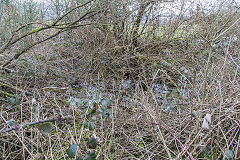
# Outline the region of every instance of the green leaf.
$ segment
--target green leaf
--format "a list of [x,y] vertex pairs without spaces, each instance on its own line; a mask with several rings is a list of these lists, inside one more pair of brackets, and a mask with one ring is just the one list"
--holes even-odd
[[228,46],[228,42],[223,42],[222,45],[223,46],[225,47]]
[[204,55],[208,53],[208,51],[207,50],[203,50],[202,53],[203,55],[204,53]]
[[103,106],[107,107],[110,103],[110,100],[106,98],[101,101],[102,106]]
[[88,148],[92,149],[96,149],[97,145],[97,140],[96,139],[92,137],[93,138],[90,138],[87,144]]
[[71,102],[71,97],[68,101],[67,99],[66,106],[69,107]]
[[33,93],[28,91],[25,92],[26,96],[33,96]]
[[170,91],[165,91],[165,90],[161,93],[166,94],[170,94]]
[[107,118],[108,117],[108,113],[105,111],[102,112],[103,119]]
[[198,43],[196,42],[192,44],[194,45],[192,46],[198,46]]
[[192,113],[192,117],[197,117],[199,113],[197,111],[193,111]]
[[17,98],[11,97],[7,97],[7,101],[11,104],[13,105],[17,105],[20,104],[20,100]]
[[102,113],[102,111],[103,113],[105,109],[102,107],[103,108],[99,108],[98,111]]
[[90,130],[94,130],[96,127],[94,123],[92,122],[89,123],[89,128]]
[[81,99],[77,98],[74,99],[74,100],[77,104],[77,106],[79,106],[83,104],[83,101]]
[[168,65],[168,63],[164,62],[160,62],[160,66],[163,67],[167,67]]
[[18,58],[25,50],[20,51],[22,52],[18,52],[14,55],[14,59],[18,59]]
[[85,121],[84,120],[83,124],[86,129],[88,127],[88,123]]
[[111,113],[109,116],[110,119],[113,119],[113,115]]
[[46,123],[39,124],[38,123],[37,128],[42,132],[46,134],[51,132],[53,128],[52,123],[50,122],[44,122]]
[[89,106],[89,101],[85,101],[84,104],[85,109],[87,109]]
[[234,158],[234,154],[232,150],[226,149],[224,155],[224,157],[228,159],[229,160],[233,159]]
[[89,114],[93,114],[96,113],[96,109],[89,109],[88,112]]
[[82,156],[80,155],[74,160],[83,160]]
[[16,126],[16,121],[12,119],[8,121],[8,123],[12,128],[12,126]]
[[97,98],[97,94],[94,92],[91,97],[92,100],[96,100]]
[[33,33],[38,32],[44,29],[42,28],[37,28],[30,33]]
[[96,158],[95,152],[93,151],[91,151],[87,153],[87,155],[86,160],[95,160]]
[[70,158],[74,158],[77,152],[77,149],[78,145],[74,143],[75,144],[70,145],[68,149],[66,150],[67,154],[69,157]]

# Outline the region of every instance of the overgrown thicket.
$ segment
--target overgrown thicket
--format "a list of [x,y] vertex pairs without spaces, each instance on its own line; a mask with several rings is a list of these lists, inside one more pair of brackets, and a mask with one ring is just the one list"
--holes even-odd
[[238,4],[234,1],[220,1],[208,3],[204,1],[197,2],[189,0],[170,1],[156,0],[91,0],[87,1],[79,0],[53,0],[45,1],[21,0],[0,0],[0,7],[0,103],[1,107],[0,114],[1,119],[0,130],[0,159],[156,159],[240,159],[239,146],[240,93],[239,80],[240,59],[239,54],[239,23],[240,17]]

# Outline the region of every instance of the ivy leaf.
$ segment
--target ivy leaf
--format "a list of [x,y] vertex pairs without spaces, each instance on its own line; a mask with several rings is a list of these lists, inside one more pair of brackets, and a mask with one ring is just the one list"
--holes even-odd
[[11,127],[16,126],[16,121],[12,119],[8,121],[8,123]]
[[37,128],[42,132],[46,134],[50,133],[52,131],[53,127],[51,122],[47,122],[37,125]]
[[88,112],[89,114],[93,114],[96,113],[96,109],[89,109]]
[[102,112],[103,119],[107,118],[108,117],[108,113],[105,111]]
[[111,113],[109,116],[110,119],[113,119],[113,115]]
[[97,145],[97,140],[93,137],[91,138],[90,138],[87,144],[88,148],[92,149],[96,149]]
[[33,93],[28,91],[26,91],[25,94],[27,96],[33,96]]
[[222,45],[224,47],[228,46],[228,42],[223,42]]
[[94,130],[96,127],[94,123],[92,122],[89,123],[89,128],[90,130]]
[[78,145],[74,143],[75,144],[70,145],[68,149],[66,150],[67,154],[69,157],[70,158],[74,158],[77,152],[77,149]]
[[102,106],[106,107],[110,104],[110,100],[106,98],[101,101]]
[[18,98],[8,97],[7,96],[7,101],[12,105],[16,105],[20,104],[20,100]]
[[99,108],[98,111],[102,113],[103,111],[104,113],[104,108]]
[[198,112],[197,111],[193,111],[192,113],[192,117],[197,117],[198,116]]
[[90,104],[89,101],[85,101],[84,104],[85,109],[87,109],[88,108]]
[[66,106],[69,107],[71,103],[71,97],[68,101],[67,99]]
[[167,67],[168,65],[168,63],[164,62],[160,62],[160,66],[163,67]]
[[234,158],[234,154],[232,150],[226,149],[224,155],[225,158],[229,159],[229,160]]
[[83,101],[81,99],[77,98],[74,99],[74,100],[77,104],[77,106],[79,106],[83,104]]
[[88,127],[88,123],[85,121],[84,120],[83,124],[86,129]]
[[80,155],[74,160],[83,160],[82,156]]
[[86,160],[96,160],[96,156],[94,151],[90,151],[87,153]]
[[198,46],[198,43],[196,42],[192,44],[194,46]]

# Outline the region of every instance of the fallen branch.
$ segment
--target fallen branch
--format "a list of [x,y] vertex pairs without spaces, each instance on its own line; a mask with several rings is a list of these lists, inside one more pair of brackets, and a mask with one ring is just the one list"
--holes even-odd
[[17,126],[13,127],[0,131],[0,134],[8,132],[15,130],[19,130],[19,129],[28,127],[42,123],[49,122],[63,121],[70,120],[73,118],[69,116],[65,117],[64,118],[62,117],[54,118],[45,120],[41,120],[36,122],[25,123],[25,124],[21,126]]

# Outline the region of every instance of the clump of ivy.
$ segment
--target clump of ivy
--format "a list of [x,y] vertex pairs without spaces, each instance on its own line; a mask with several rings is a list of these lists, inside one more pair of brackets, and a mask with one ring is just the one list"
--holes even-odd
[[[112,119],[113,117],[112,111],[111,108],[111,101],[106,97],[101,94],[102,93],[98,94],[93,93],[89,98],[85,99],[83,99],[72,97],[70,99],[66,100],[65,105],[67,107],[75,107],[80,109],[84,114],[82,115],[83,119],[85,116],[85,121],[82,122],[81,127],[82,125],[85,129],[89,129],[89,132],[96,130],[96,127],[102,119],[103,120]],[[98,138],[95,136],[91,136],[93,137],[88,138],[87,145],[86,144],[88,150],[85,155],[85,158],[83,158],[79,155],[77,151],[78,145],[74,143],[74,144],[69,145],[68,150],[67,148],[66,152],[70,159],[71,158],[89,160],[95,160],[96,158],[95,150],[97,149]]]
[[73,106],[78,108],[82,110],[83,114],[84,112],[86,116],[89,122],[89,123],[84,122],[83,126],[93,126],[92,123],[97,121],[99,120],[97,116],[98,115],[100,114],[104,120],[108,118],[112,119],[113,117],[111,107],[111,102],[108,98],[104,96],[100,93],[100,94],[93,93],[89,98],[85,99],[81,99],[72,97],[66,101],[66,106],[68,107]]

